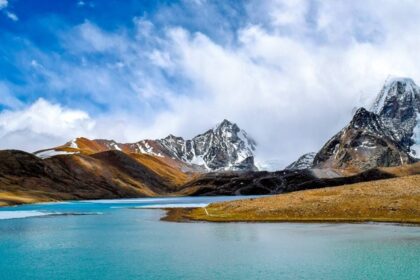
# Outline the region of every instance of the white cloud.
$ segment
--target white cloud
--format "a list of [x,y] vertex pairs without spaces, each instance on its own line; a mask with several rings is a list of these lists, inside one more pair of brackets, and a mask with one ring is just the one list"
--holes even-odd
[[[100,28],[88,21],[85,21],[84,23],[76,27],[67,42],[70,45],[76,49],[73,51],[80,51],[88,53],[101,52],[113,51],[117,51],[122,52],[128,47],[124,37],[118,34],[108,33],[100,29]],[[70,42],[75,39],[79,40],[75,42]],[[67,36],[70,34],[66,34]]]
[[[268,160],[275,160],[284,166],[305,152],[316,151],[334,134],[350,120],[354,106],[368,106],[389,74],[409,76],[419,80],[420,72],[416,62],[420,59],[415,46],[420,43],[420,39],[411,35],[420,32],[419,20],[408,19],[402,15],[415,13],[420,7],[416,2],[396,8],[389,2],[380,8],[372,1],[347,4],[343,2],[322,2],[312,23],[307,23],[308,0],[296,6],[284,5],[269,7],[273,14],[278,9],[283,9],[284,14],[272,18],[272,30],[259,25],[250,25],[238,30],[239,46],[223,46],[201,33],[193,34],[182,28],[173,28],[168,31],[169,48],[164,50],[171,53],[169,58],[172,63],[172,71],[178,73],[191,83],[191,97],[171,95],[169,110],[157,115],[153,129],[161,131],[174,131],[182,136],[196,133],[223,118],[229,118],[254,135],[259,145],[259,157]],[[297,8],[294,15],[288,12]],[[298,31],[290,34],[290,30]]]
[[53,104],[43,99],[39,99],[28,107],[12,111],[4,111],[0,113],[0,148],[8,148],[21,149],[29,151],[56,146],[64,143],[73,137],[76,132],[82,135],[90,135],[96,123],[90,118],[88,114],[82,111],[65,108],[57,104]]
[[8,0],[0,0],[0,10],[3,10],[4,8],[4,14],[10,19],[15,22],[19,20],[18,16],[14,13],[6,9],[8,6]]
[[11,20],[16,22],[16,21],[20,20],[19,19],[16,14],[13,13],[8,11],[9,12],[6,12],[7,17],[11,19]]
[[7,7],[8,5],[8,0],[0,0],[0,10]]
[[307,13],[309,2],[304,0],[288,0],[286,1],[283,0],[279,1],[269,1],[269,9],[268,14],[271,20],[273,25],[278,26],[286,26],[290,25],[297,26],[303,26],[305,23],[305,14]]
[[[354,107],[369,104],[389,74],[409,76],[420,82],[420,53],[416,51],[420,43],[420,19],[416,16],[420,11],[418,1],[408,1],[398,4],[392,1],[385,1],[380,5],[375,1],[277,1],[256,1],[249,1],[245,22],[233,31],[234,43],[177,26],[168,26],[158,31],[153,23],[143,18],[135,18],[136,33],[133,37],[123,30],[112,32],[103,30],[91,22],[86,22],[63,35],[63,46],[81,61],[78,65],[56,60],[47,55],[37,61],[33,69],[47,81],[42,87],[54,92],[66,92],[69,96],[75,92],[82,92],[97,103],[109,106],[109,115],[75,121],[76,125],[71,129],[64,126],[58,135],[50,131],[37,131],[34,125],[27,127],[25,120],[17,123],[12,133],[26,129],[37,135],[53,135],[63,142],[78,135],[111,138],[121,141],[134,141],[144,138],[162,137],[170,133],[191,137],[225,118],[236,122],[253,136],[259,144],[258,156],[265,160],[272,160],[284,166],[305,152],[316,151],[335,133],[349,121]],[[107,54],[102,62],[89,60],[89,54]],[[29,110],[15,112],[17,117]],[[94,121],[94,129],[85,126]],[[201,6],[207,5],[207,1],[200,1]],[[167,8],[160,18],[168,15]],[[108,129],[112,124],[114,133]],[[64,112],[71,110],[59,107]]]

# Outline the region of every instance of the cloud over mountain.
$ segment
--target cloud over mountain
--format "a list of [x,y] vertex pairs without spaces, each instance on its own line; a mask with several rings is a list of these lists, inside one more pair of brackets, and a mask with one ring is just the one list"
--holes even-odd
[[28,107],[20,110],[10,111],[2,111],[0,114],[0,128],[1,148],[35,150],[41,145],[55,144],[57,141],[61,141],[69,139],[75,131],[82,133],[89,134],[95,125],[94,121],[90,119],[89,115],[83,111],[64,108],[56,104],[52,104],[41,98]]
[[[418,79],[420,72],[417,65],[420,55],[415,51],[420,39],[411,35],[419,32],[420,20],[416,15],[420,10],[420,3],[409,1],[397,5],[389,1],[378,5],[376,1],[269,1],[223,2],[219,6],[207,1],[189,1],[185,0],[169,5],[162,3],[146,11],[127,6],[127,15],[124,19],[111,17],[106,21],[93,15],[101,8],[100,2],[82,18],[50,21],[58,27],[49,33],[53,50],[26,36],[22,47],[15,48],[13,34],[7,34],[5,50],[14,57],[13,63],[25,83],[17,83],[11,77],[2,82],[9,101],[0,101],[8,110],[22,113],[36,105],[39,97],[52,106],[71,108],[88,118],[75,120],[73,129],[63,127],[61,135],[69,139],[80,135],[115,138],[119,141],[135,141],[145,138],[159,138],[171,133],[189,138],[226,117],[250,133],[260,145],[256,155],[264,160],[275,160],[282,167],[303,153],[318,150],[327,139],[350,120],[353,108],[361,105],[368,106],[389,74],[408,76]],[[16,123],[16,131],[30,129],[36,137],[44,133],[27,127],[23,121]],[[55,128],[54,119],[45,118],[46,127]],[[55,143],[38,143],[38,148],[63,143],[61,139]],[[2,144],[5,138],[11,131],[2,135]],[[89,123],[95,123],[95,128],[89,128]],[[1,116],[12,113],[3,111]],[[21,148],[25,146],[23,138]]]

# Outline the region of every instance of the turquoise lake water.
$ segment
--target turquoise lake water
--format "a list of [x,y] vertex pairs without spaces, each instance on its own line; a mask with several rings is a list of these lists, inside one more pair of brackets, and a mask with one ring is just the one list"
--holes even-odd
[[290,279],[420,279],[420,227],[385,224],[331,224],[257,223],[253,224],[239,223],[214,224],[210,223],[172,223],[159,221],[164,212],[158,209],[132,209],[140,206],[159,207],[166,204],[195,205],[199,206],[212,201],[227,200],[233,197],[220,197],[202,198],[181,198],[114,200],[71,202],[0,208],[0,279]]

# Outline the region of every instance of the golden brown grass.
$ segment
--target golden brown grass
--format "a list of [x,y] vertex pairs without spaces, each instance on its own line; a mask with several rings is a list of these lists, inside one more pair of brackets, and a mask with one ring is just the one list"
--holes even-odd
[[336,187],[303,191],[260,198],[218,203],[212,204],[205,208],[185,209],[179,209],[169,210],[166,219],[174,221],[189,220],[220,222],[283,222],[287,221],[304,222],[367,222],[365,221],[420,223],[420,175],[409,176],[391,179],[366,182]]
[[19,191],[15,191],[17,192],[0,192],[0,206],[7,206],[23,204],[27,204],[43,202],[54,201],[53,199],[49,198],[48,199],[48,194],[34,193],[31,194],[27,193],[23,193]]
[[184,184],[189,180],[193,178],[194,174],[188,174],[183,172],[179,169],[177,167],[174,163],[173,164],[165,162],[171,159],[159,158],[146,154],[142,154],[130,153],[129,155],[136,160],[142,164],[147,167],[161,177],[166,179],[169,182],[174,185],[174,189]]
[[408,164],[406,164],[401,166],[393,167],[386,167],[378,168],[381,170],[390,174],[392,174],[398,177],[404,176],[415,175],[420,174],[420,162],[416,162],[418,163]]
[[[168,157],[164,158],[160,158],[151,155],[135,153],[134,151],[129,149],[128,145],[122,143],[123,152],[125,153],[154,172],[158,175],[163,178],[169,183],[174,186],[174,190],[178,190],[178,187],[190,180],[196,175],[193,174],[188,174],[181,171],[182,167],[181,162]],[[63,146],[56,148],[56,150],[70,152],[74,152],[86,155],[91,155],[100,152],[106,151],[109,149],[99,140],[91,140],[82,137],[77,139],[78,148],[74,148]]]

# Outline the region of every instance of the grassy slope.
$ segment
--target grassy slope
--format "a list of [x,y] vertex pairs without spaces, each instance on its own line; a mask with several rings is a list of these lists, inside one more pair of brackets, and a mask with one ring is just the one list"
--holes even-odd
[[129,155],[136,160],[149,168],[154,172],[160,176],[165,179],[174,186],[174,190],[177,190],[180,186],[184,184],[189,180],[195,178],[196,174],[188,174],[181,171],[180,168],[177,168],[176,163],[169,162],[168,164],[166,161],[170,161],[172,159],[163,159],[152,156],[145,154],[140,154],[130,153]]
[[[53,191],[49,188],[40,186],[36,188],[30,189],[23,187],[18,184],[14,185],[7,182],[7,188],[5,188],[3,182],[5,178],[0,178],[0,206],[9,206],[23,204],[27,204],[43,202],[60,201],[66,200],[79,199],[79,198],[68,193],[57,191]],[[36,184],[39,182],[33,182]]]
[[312,222],[321,221],[338,222],[342,221],[355,222],[371,221],[420,223],[420,175],[413,175],[404,177],[360,183],[337,187],[303,191],[262,198],[212,204],[205,208],[168,210],[168,215],[165,219],[174,221],[189,220],[194,220],[218,222],[236,222],[240,221],[251,222],[263,221],[268,222],[294,221],[298,222]]
[[153,156],[132,154],[122,154],[118,156],[118,152],[103,152],[89,156],[77,155],[58,156],[43,160],[26,153],[20,152],[13,154],[3,151],[0,155],[0,206],[4,206],[51,201],[131,197],[151,197],[171,194],[177,191],[181,185],[195,175],[184,173],[177,168]]

